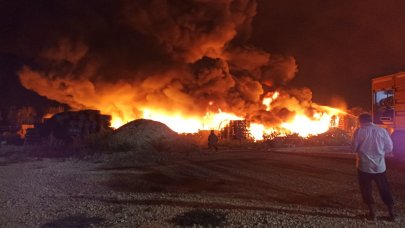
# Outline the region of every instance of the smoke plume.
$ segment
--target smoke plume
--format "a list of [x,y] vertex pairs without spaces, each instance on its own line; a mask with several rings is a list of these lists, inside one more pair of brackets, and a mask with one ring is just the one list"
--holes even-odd
[[[143,110],[151,108],[168,113],[181,113],[185,115],[204,116],[207,111],[219,111],[230,112],[254,121],[260,121],[272,125],[288,119],[296,110],[311,109],[311,101],[312,95],[309,89],[288,89],[285,85],[294,78],[297,71],[297,65],[293,57],[272,54],[248,44],[252,21],[256,13],[257,4],[255,0],[144,0],[132,1],[120,0],[113,3],[105,1],[61,1],[53,2],[53,11],[27,26],[42,26],[46,20],[50,23],[45,30],[31,31],[34,41],[38,43],[34,48],[29,48],[25,55],[35,57],[35,63],[24,66],[19,72],[20,81],[25,87],[51,99],[67,104],[74,109],[99,109],[104,113],[118,115],[126,119],[140,118]],[[273,102],[271,111],[266,111],[261,101],[267,93],[277,89],[281,97]]]

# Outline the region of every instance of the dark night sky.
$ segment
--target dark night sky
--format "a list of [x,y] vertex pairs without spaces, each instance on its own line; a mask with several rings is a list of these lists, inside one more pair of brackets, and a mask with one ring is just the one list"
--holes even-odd
[[[298,65],[298,73],[289,85],[298,87],[305,86],[313,90],[313,101],[328,105],[333,97],[342,97],[350,107],[359,106],[370,108],[370,78],[405,70],[404,56],[405,52],[405,2],[392,0],[385,1],[373,0],[358,1],[346,0],[313,0],[309,1],[293,0],[258,0],[257,14],[253,20],[253,30],[250,43],[271,53],[295,57]],[[105,7],[98,7],[98,15],[93,15],[91,3],[80,3],[83,8],[82,12],[75,11],[77,15],[68,14],[68,18],[76,18],[72,23],[95,24],[98,26],[78,28],[67,23],[62,27],[58,27],[57,20],[63,21],[63,11],[59,12],[51,0],[46,0],[28,4],[26,1],[10,1],[0,0],[0,94],[2,107],[12,104],[44,103],[44,99],[25,89],[18,83],[16,72],[24,64],[30,63],[36,52],[53,39],[54,32],[86,34],[81,29],[95,31],[103,27],[112,30],[104,36],[110,38],[121,24],[104,18],[118,16],[108,11],[113,9],[114,1],[101,1]],[[99,38],[92,40],[96,45],[103,42]],[[121,37],[123,43],[132,37]],[[37,31],[32,25],[39,26]],[[72,1],[72,5],[81,1]],[[112,58],[118,53],[111,53]],[[54,23],[48,21],[56,19]],[[135,49],[143,45],[137,45]]]

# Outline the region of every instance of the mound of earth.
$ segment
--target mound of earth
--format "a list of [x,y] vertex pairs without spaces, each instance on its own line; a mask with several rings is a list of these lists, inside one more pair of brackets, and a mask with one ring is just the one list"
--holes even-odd
[[163,123],[151,120],[139,119],[126,124],[114,131],[109,140],[110,146],[116,149],[120,149],[124,151],[133,150],[140,152],[140,151],[149,152],[187,152],[193,148],[193,145],[183,137],[172,130]]

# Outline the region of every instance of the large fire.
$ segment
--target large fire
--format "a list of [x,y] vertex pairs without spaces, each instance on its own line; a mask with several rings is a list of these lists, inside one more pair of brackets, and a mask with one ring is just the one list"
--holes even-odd
[[[231,120],[241,120],[244,119],[233,114],[223,112],[219,109],[217,113],[207,112],[205,116],[201,117],[195,116],[185,116],[180,113],[170,114],[162,110],[144,109],[142,114],[139,118],[149,119],[161,122],[165,124],[173,130],[179,133],[196,133],[200,130],[220,129],[224,127]],[[134,118],[126,119],[122,118],[117,115],[112,114],[111,128],[118,128],[124,124],[130,121],[134,120]]]
[[[308,88],[293,88],[286,85],[296,77],[298,66],[294,57],[270,52],[255,46],[249,38],[253,27],[252,21],[257,11],[258,1],[254,0],[231,1],[227,0],[211,0],[209,1],[160,1],[130,1],[125,1],[113,7],[101,3],[91,9],[96,13],[83,13],[80,5],[69,7],[69,12],[77,12],[69,15],[87,15],[89,19],[77,24],[77,17],[63,17],[63,30],[48,30],[40,36],[47,37],[44,43],[36,45],[33,50],[27,50],[27,60],[33,58],[32,65],[27,63],[18,72],[21,84],[26,88],[34,91],[40,95],[67,105],[75,110],[86,109],[95,109],[112,116],[111,126],[117,128],[133,120],[142,118],[160,121],[178,133],[194,133],[200,130],[220,130],[226,127],[231,120],[243,120],[243,134],[247,126],[253,139],[261,140],[267,135],[278,135],[295,133],[303,137],[319,134],[336,125],[340,110],[317,105],[312,102],[312,91]],[[107,27],[99,22],[104,20],[109,22]],[[111,13],[106,13],[104,9],[112,9]],[[109,18],[99,19],[100,14]],[[63,3],[60,8],[66,7]]]
[[[117,128],[137,118],[149,119],[161,122],[165,124],[173,130],[179,133],[196,133],[200,130],[220,130],[226,126],[231,120],[243,120],[244,117],[218,110],[215,112],[208,112],[203,116],[189,116],[185,115],[180,112],[170,113],[164,110],[149,108],[144,108],[140,116],[136,116],[132,113],[126,113],[121,111],[118,113],[106,113],[112,115],[111,127]],[[302,113],[297,112],[291,119],[276,126],[265,126],[263,123],[251,122],[248,129],[251,136],[254,140],[263,140],[264,136],[272,134],[281,135],[296,134],[304,138],[313,135],[317,135],[326,132],[332,127],[337,127],[339,122],[339,116],[345,112],[343,110],[326,106],[321,106],[314,104],[317,110],[312,116],[307,116],[302,110]],[[263,98],[262,103],[266,111],[270,111],[272,103],[279,97],[279,93],[277,91],[269,93]]]

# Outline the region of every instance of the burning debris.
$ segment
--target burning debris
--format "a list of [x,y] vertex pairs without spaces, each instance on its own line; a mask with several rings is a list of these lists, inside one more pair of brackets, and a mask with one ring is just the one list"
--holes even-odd
[[242,142],[242,141],[251,140],[252,138],[250,135],[249,129],[248,128],[248,124],[246,120],[231,120],[221,131],[220,136],[222,140],[236,140]]

